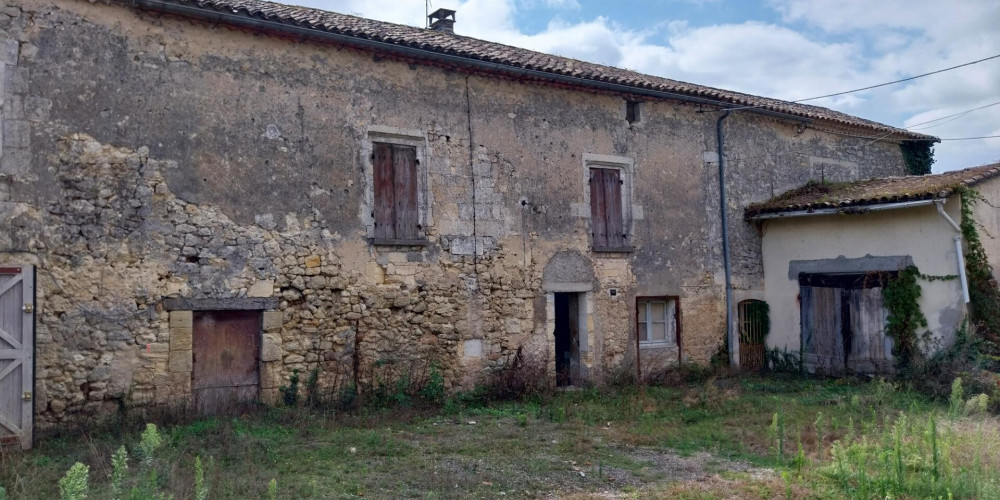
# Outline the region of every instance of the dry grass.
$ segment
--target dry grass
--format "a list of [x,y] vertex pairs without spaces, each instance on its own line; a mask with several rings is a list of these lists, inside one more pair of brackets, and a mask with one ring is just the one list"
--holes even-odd
[[[215,459],[206,474],[212,498],[262,498],[272,477],[278,480],[278,498],[781,498],[790,492],[793,498],[841,498],[849,493],[823,473],[834,440],[845,438],[853,421],[854,433],[875,436],[902,411],[921,419],[943,408],[910,392],[857,382],[725,377],[674,387],[623,388],[566,392],[515,402],[483,404],[467,399],[436,408],[365,408],[349,413],[311,408],[279,408],[233,417],[192,420],[164,427],[165,444],[157,462],[161,490],[181,500],[193,497],[193,463],[195,456]],[[0,482],[14,498],[58,498],[56,481],[76,460],[91,465],[92,498],[106,498],[110,455],[123,441],[134,451],[139,432],[132,426],[120,432],[84,429],[41,440],[37,449],[26,453],[6,449],[0,456]],[[1000,421],[957,419],[953,428],[952,460],[959,464],[980,463],[985,471],[1000,472]],[[768,428],[776,411],[784,415],[786,460],[779,464]],[[790,462],[801,442],[806,464],[799,470]],[[828,423],[820,442],[814,422],[821,411]]]

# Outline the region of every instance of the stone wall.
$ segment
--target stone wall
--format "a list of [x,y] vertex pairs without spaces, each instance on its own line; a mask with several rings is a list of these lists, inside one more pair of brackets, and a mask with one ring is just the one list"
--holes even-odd
[[[22,262],[38,266],[37,381],[36,414],[42,425],[109,411],[118,406],[190,402],[190,311],[164,307],[164,300],[214,301],[263,299],[261,395],[273,401],[293,371],[320,370],[320,386],[328,392],[341,382],[368,384],[383,366],[437,368],[450,391],[473,386],[490,367],[501,365],[520,350],[554,368],[553,293],[582,293],[586,348],[580,358],[593,382],[635,366],[635,296],[680,296],[684,358],[705,363],[720,344],[725,326],[715,147],[715,114],[679,102],[646,101],[640,123],[625,121],[623,97],[478,76],[318,43],[300,43],[136,11],[119,3],[32,0],[0,6],[0,66],[3,70],[3,163],[0,169],[0,262]],[[759,232],[741,219],[742,206],[815,178],[843,180],[904,171],[896,144],[848,138],[755,114],[731,116],[726,125],[735,282],[743,295],[762,294]],[[419,148],[425,246],[391,247],[369,244],[372,141],[401,141]],[[594,162],[616,162],[626,173],[631,253],[592,253],[586,168]],[[565,290],[547,284],[546,266],[569,252],[585,272]],[[644,357],[643,371],[657,371],[677,361],[672,355]]]

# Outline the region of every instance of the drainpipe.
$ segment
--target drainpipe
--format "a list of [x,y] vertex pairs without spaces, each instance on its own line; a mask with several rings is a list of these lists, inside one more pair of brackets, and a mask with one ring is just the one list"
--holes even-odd
[[731,367],[736,369],[740,367],[739,354],[739,344],[734,325],[732,282],[728,230],[727,202],[725,176],[724,139],[723,122],[731,114],[727,109],[718,119],[716,124],[719,185],[720,198],[719,203],[722,231],[722,240],[725,277],[726,301],[726,317],[728,350]]
[[958,264],[959,274],[962,290],[964,303],[968,304],[970,300],[968,284],[965,266],[962,244],[961,228],[944,210],[944,204],[947,199],[936,199],[934,202],[938,212],[953,228],[959,234],[953,237]]

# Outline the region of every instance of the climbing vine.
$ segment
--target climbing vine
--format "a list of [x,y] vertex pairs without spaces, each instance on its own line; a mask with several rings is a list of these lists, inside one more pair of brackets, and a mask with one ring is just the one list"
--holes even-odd
[[973,207],[976,202],[984,201],[981,195],[973,189],[962,188],[958,190],[961,196],[961,217],[960,228],[967,248],[965,258],[970,300],[970,311],[973,322],[979,325],[984,339],[996,345],[1000,339],[1000,289],[994,277],[973,216]]
[[908,171],[912,175],[925,175],[931,173],[931,166],[935,161],[933,157],[933,141],[905,141],[900,144],[901,153]]
[[918,280],[922,275],[915,266],[909,266],[898,273],[895,278],[888,281],[882,289],[884,305],[888,313],[886,332],[894,341],[894,354],[897,359],[897,364],[902,367],[909,367],[920,354],[918,342],[918,329],[928,327],[927,321],[919,306],[918,301],[921,295],[921,288]]

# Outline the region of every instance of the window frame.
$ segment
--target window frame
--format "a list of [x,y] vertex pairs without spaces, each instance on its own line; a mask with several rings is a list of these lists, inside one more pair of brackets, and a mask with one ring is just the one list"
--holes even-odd
[[[364,172],[364,196],[360,209],[359,216],[365,229],[365,235],[370,244],[378,246],[425,246],[430,244],[429,235],[433,222],[431,206],[433,205],[432,193],[429,187],[429,169],[428,160],[431,156],[430,147],[423,131],[384,126],[370,126],[361,147],[361,161]],[[418,234],[417,238],[390,238],[376,237],[376,204],[375,167],[374,163],[376,143],[414,148],[415,158],[417,229]]]
[[[591,251],[597,253],[629,253],[634,251],[634,221],[643,219],[643,207],[634,204],[634,188],[635,164],[633,159],[629,157],[585,153],[582,158],[583,203],[571,204],[571,211],[575,216],[590,219],[589,236]],[[620,185],[621,215],[622,219],[621,224],[624,236],[624,246],[618,247],[609,247],[595,246],[592,233],[593,225],[591,191],[591,169],[616,169],[619,173]]]
[[[681,325],[681,315],[680,298],[677,296],[637,296],[635,303],[636,325],[635,329],[636,335],[636,341],[640,349],[649,348],[681,348],[682,344]],[[651,322],[643,320],[642,312],[639,306],[645,302],[645,317],[648,321],[651,307],[649,305],[655,302],[662,302],[666,304],[664,311],[665,315],[663,322],[666,327],[668,317],[669,305],[673,302],[674,312],[674,332],[673,339],[655,340],[644,340],[639,336],[640,332],[640,323],[651,324]],[[647,339],[649,338],[650,330],[647,325],[646,332]]]

